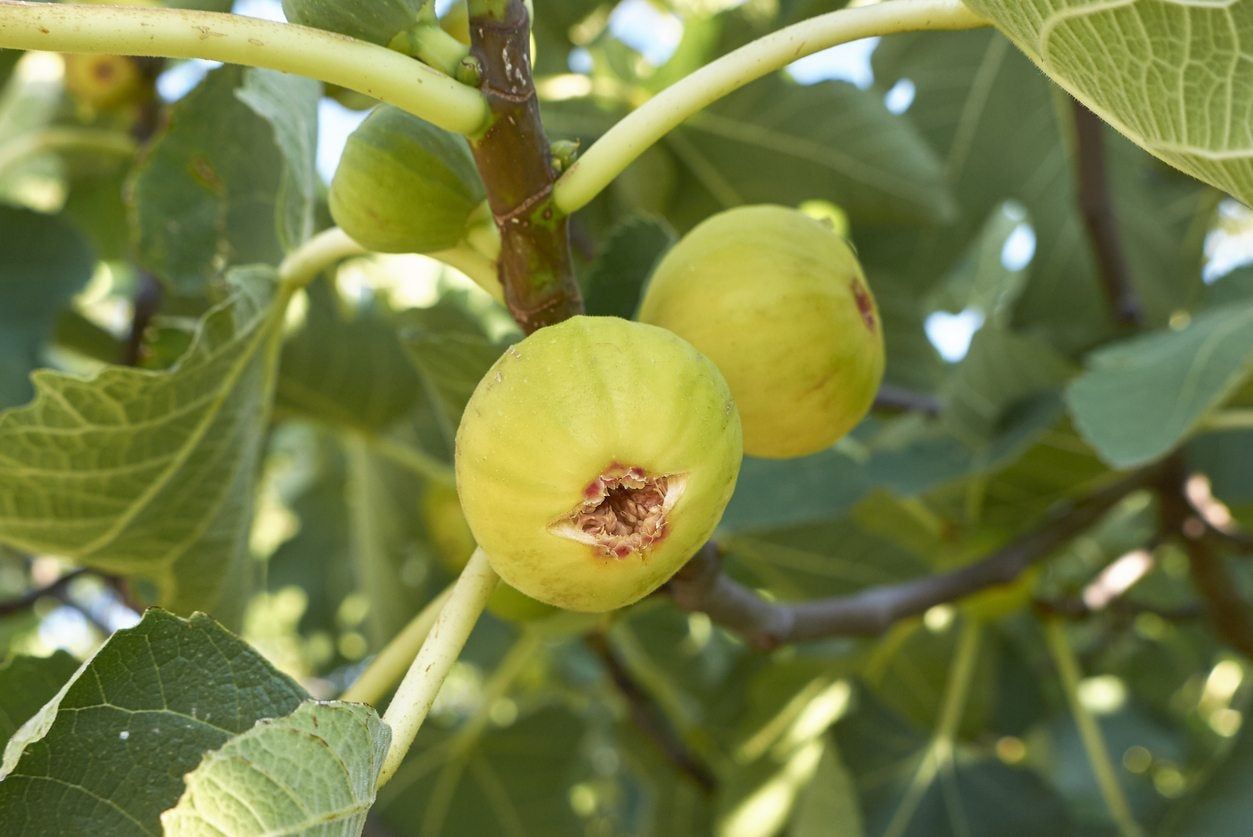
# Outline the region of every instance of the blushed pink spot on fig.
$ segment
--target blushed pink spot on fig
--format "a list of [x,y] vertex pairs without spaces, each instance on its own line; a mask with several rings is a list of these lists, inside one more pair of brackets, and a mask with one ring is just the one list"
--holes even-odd
[[851,284],[851,289],[854,296],[858,310],[867,328],[873,333],[876,329],[876,317],[873,300],[864,285],[859,280],[854,279]]

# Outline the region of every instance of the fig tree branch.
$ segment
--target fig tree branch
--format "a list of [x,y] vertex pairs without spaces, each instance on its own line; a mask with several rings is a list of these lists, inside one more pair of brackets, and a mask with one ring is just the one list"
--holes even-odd
[[1072,99],[1072,108],[1075,142],[1075,172],[1078,204],[1096,262],[1098,279],[1110,310],[1119,325],[1134,327],[1142,322],[1142,313],[1131,276],[1131,271],[1122,244],[1106,166],[1103,135],[1104,123],[1082,103]]
[[941,412],[942,406],[939,400],[931,395],[910,390],[890,384],[883,384],[876,395],[873,409],[891,412],[915,412],[930,416],[937,416]]
[[711,770],[688,748],[663,712],[641,684],[636,679],[603,632],[593,632],[585,636],[585,642],[600,660],[615,687],[626,703],[632,723],[644,735],[663,757],[694,782],[704,793],[709,794],[717,789],[717,780]]
[[34,606],[42,598],[52,596],[59,596],[71,582],[89,572],[89,570],[80,568],[66,573],[50,583],[30,590],[20,596],[4,601],[0,601],[0,618],[23,612]]
[[896,0],[892,2],[844,9],[813,17],[776,31],[735,50],[697,70],[650,99],[607,131],[559,178],[554,195],[557,207],[568,214],[586,205],[644,151],[692,115],[734,91],[802,57],[833,46],[865,38],[908,31],[972,29],[988,23],[958,0]]
[[387,102],[453,132],[472,136],[484,126],[488,115],[487,103],[478,92],[415,60],[381,46],[303,26],[220,13],[134,6],[68,5],[0,0],[0,48],[204,59],[276,70],[323,80]]
[[486,189],[491,212],[501,237],[497,269],[506,304],[517,323],[528,333],[583,312],[583,305],[571,258],[568,218],[554,206],[553,187],[556,177],[548,141],[541,119],[530,64],[530,33],[528,12],[522,0],[473,0],[469,3],[471,54],[481,65],[481,90],[490,108],[489,126],[470,144]]
[[1131,493],[1148,485],[1154,472],[1149,469],[1132,474],[1083,499],[1058,506],[1041,523],[1020,538],[979,561],[951,571],[889,585],[873,587],[849,595],[799,602],[774,602],[722,573],[720,553],[714,544],[707,544],[667,585],[668,592],[682,609],[707,614],[715,623],[742,637],[748,644],[761,649],[772,649],[781,645],[844,636],[878,636],[898,621],[919,615],[937,605],[953,602],[983,590],[1013,582],[1032,565],[1044,560],[1098,520]]

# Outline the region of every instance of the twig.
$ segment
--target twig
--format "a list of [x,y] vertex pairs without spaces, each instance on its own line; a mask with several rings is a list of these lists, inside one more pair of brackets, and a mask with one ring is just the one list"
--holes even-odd
[[1214,629],[1223,640],[1246,657],[1253,658],[1253,613],[1240,594],[1239,585],[1221,555],[1214,551],[1210,528],[1196,509],[1191,493],[1194,483],[1188,476],[1182,461],[1177,454],[1168,460],[1159,484],[1159,515],[1163,532],[1177,536],[1188,558],[1191,577],[1204,602]]
[[930,416],[937,416],[941,411],[941,405],[938,399],[930,395],[913,391],[890,384],[883,384],[876,395],[873,409],[892,412],[915,412]]
[[1151,469],[1135,473],[1082,500],[1058,507],[1044,522],[1019,539],[975,563],[950,571],[891,585],[874,587],[849,595],[796,603],[773,603],[722,573],[718,547],[708,543],[669,583],[666,589],[681,609],[706,613],[714,622],[739,635],[752,646],[766,650],[785,644],[842,636],[878,636],[899,620],[919,615],[936,605],[952,602],[988,588],[1013,582],[1031,565],[1042,560],[1099,519],[1129,494],[1147,485],[1156,474]]
[[516,322],[528,333],[583,312],[583,305],[572,262],[566,215],[557,210],[552,196],[556,175],[532,77],[529,49],[529,19],[523,0],[473,0],[469,5],[472,55],[482,68],[481,90],[490,110],[490,126],[470,144],[486,189],[489,205],[500,235],[500,253],[497,265],[506,303]]
[[644,688],[636,679],[602,632],[593,632],[584,637],[586,643],[601,661],[615,686],[626,702],[632,722],[649,740],[663,756],[685,775],[692,779],[705,794],[712,794],[717,788],[717,780],[710,769],[693,754],[679,736],[668,719]]
[[1077,197],[1080,212],[1084,222],[1097,264],[1097,273],[1104,295],[1117,322],[1124,326],[1138,326],[1142,320],[1142,311],[1135,292],[1127,259],[1122,244],[1106,171],[1103,137],[1104,125],[1099,118],[1078,101],[1073,101],[1073,119],[1076,143],[1075,154]]
[[81,568],[70,571],[49,584],[33,589],[18,597],[0,603],[0,618],[21,612],[31,607],[40,599],[46,597],[58,597],[68,586],[72,581],[89,571]]
[[144,340],[147,330],[153,319],[159,311],[164,295],[160,281],[151,272],[140,269],[137,274],[137,286],[133,299],[133,306],[130,330],[119,361],[125,366],[138,366],[143,358]]

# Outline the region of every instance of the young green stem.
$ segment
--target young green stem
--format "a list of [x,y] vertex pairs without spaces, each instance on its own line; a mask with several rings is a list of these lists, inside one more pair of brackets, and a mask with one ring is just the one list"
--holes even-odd
[[487,102],[480,93],[419,62],[386,48],[322,30],[229,14],[163,8],[68,5],[0,0],[0,48],[205,59],[272,69],[320,79],[390,103],[450,131],[472,136],[484,127],[488,116]]
[[401,678],[418,653],[429,634],[441,610],[451,595],[452,589],[450,585],[433,598],[383,649],[366,668],[358,678],[341,696],[341,700],[375,705]]
[[499,580],[482,549],[476,549],[455,584],[430,633],[407,672],[382,719],[392,730],[392,743],[384,759],[378,782],[379,788],[393,777],[410,748],[440,689]]
[[807,19],[754,41],[702,67],[666,89],[621,120],[594,143],[557,181],[554,192],[555,206],[568,214],[586,205],[645,150],[692,115],[735,90],[802,57],[836,45],[868,37],[908,31],[971,29],[989,24],[957,0],[896,0],[868,6],[844,9]]
[[1220,431],[1253,430],[1253,408],[1230,408],[1212,413],[1204,419],[1201,424],[1202,429],[1208,431]]
[[346,258],[366,253],[364,249],[339,228],[334,227],[316,234],[287,256],[279,267],[280,280],[286,289],[294,290],[305,286],[325,270]]
[[1066,698],[1079,731],[1080,737],[1100,790],[1110,814],[1123,837],[1137,837],[1144,833],[1134,818],[1119,781],[1102,734],[1095,718],[1079,698],[1080,672],[1077,660],[1066,636],[1065,628],[1060,620],[1048,619],[1043,624],[1048,647],[1058,671]]

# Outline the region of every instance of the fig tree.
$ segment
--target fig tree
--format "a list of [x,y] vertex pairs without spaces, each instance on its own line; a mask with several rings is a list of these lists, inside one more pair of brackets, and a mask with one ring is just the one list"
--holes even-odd
[[506,351],[477,386],[465,410],[456,438],[456,477],[463,512],[475,538],[503,580],[535,599],[571,610],[600,613],[632,603],[664,584],[711,535],[733,491],[741,458],[741,428],[730,390],[716,367],[689,344],[663,329],[613,318],[580,316],[538,331]]
[[349,138],[330,187],[329,207],[336,224],[367,249],[379,252],[432,252],[453,247],[462,239],[471,216],[484,198],[483,186],[465,141],[393,106],[383,105],[374,110]]
[[737,208],[714,215],[690,231],[662,259],[651,278],[640,307],[639,319],[674,331],[715,362],[726,377],[741,414],[746,454],[771,458],[797,457],[825,449],[848,432],[869,410],[883,374],[885,360],[882,329],[877,307],[855,254],[841,236],[826,225],[794,209],[765,205]]

